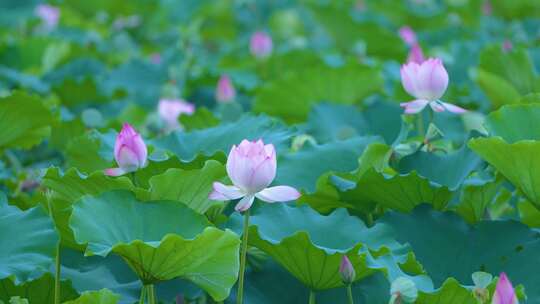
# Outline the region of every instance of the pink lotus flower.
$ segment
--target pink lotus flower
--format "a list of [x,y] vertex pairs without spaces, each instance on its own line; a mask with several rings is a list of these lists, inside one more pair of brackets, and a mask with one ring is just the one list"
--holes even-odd
[[260,31],[255,33],[251,36],[250,43],[250,51],[253,56],[259,59],[263,59],[268,57],[271,55],[273,46],[272,38],[264,32]]
[[482,11],[483,15],[488,16],[492,15],[493,8],[490,0],[484,0],[484,2],[482,4]]
[[235,210],[241,212],[248,210],[251,206],[255,197],[268,203],[292,201],[300,197],[300,193],[295,188],[288,186],[280,186],[268,187],[272,182],[276,175],[277,162],[275,149],[272,144],[265,145],[262,140],[252,142],[247,140],[243,140],[238,147],[234,144],[228,156],[226,167],[228,175],[234,186],[228,186],[218,182],[214,182],[212,191],[208,197],[213,200],[230,200],[242,198],[235,207]]
[[60,15],[60,11],[57,7],[46,4],[38,4],[40,5],[36,6],[35,11],[36,16],[40,18],[48,29],[52,29],[56,27],[58,23]]
[[496,288],[495,292],[492,299],[492,304],[519,304],[513,287],[511,283],[504,272],[500,274],[500,276]]
[[339,272],[343,282],[347,285],[351,284],[354,280],[356,275],[355,272],[354,268],[348,257],[345,254],[342,258],[341,264],[340,265]]
[[236,96],[236,92],[232,82],[230,78],[226,75],[222,75],[219,80],[217,85],[216,94],[216,100],[219,102],[226,103],[234,101],[234,100]]
[[158,106],[158,112],[160,116],[164,121],[168,130],[172,130],[177,129],[181,127],[178,121],[178,117],[183,114],[192,115],[195,111],[195,106],[181,99],[160,99]]
[[417,44],[417,39],[416,34],[412,28],[408,26],[402,26],[398,31],[399,35],[404,42],[410,47],[411,47]]
[[144,167],[146,165],[147,157],[147,148],[142,138],[130,124],[125,123],[122,128],[116,139],[114,149],[114,157],[119,167],[117,168],[110,168],[105,170],[105,174],[111,176],[117,176],[132,172]]
[[410,62],[401,67],[401,78],[404,89],[411,95],[415,97],[413,101],[399,104],[405,109],[405,114],[412,114],[421,112],[428,104],[436,112],[448,111],[459,114],[466,112],[466,110],[454,105],[440,101],[440,99],[447,89],[449,79],[446,71],[440,59],[430,58],[422,63]]

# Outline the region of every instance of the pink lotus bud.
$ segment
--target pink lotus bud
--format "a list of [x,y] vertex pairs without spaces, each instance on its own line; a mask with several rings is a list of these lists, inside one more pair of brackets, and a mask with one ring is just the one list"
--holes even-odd
[[288,186],[282,186],[268,187],[275,178],[277,165],[275,147],[271,144],[265,145],[262,140],[254,141],[243,140],[238,146],[233,146],[228,156],[226,167],[228,175],[234,186],[227,186],[216,181],[213,185],[213,191],[208,197],[213,200],[230,200],[242,198],[235,208],[237,211],[241,212],[250,208],[255,197],[263,201],[271,203],[291,201],[297,199],[301,194],[295,189]]
[[355,272],[354,268],[348,257],[345,255],[343,255],[339,270],[340,275],[344,284],[348,285],[352,283],[354,280],[356,275]]
[[408,57],[407,62],[414,62],[418,64],[420,64],[424,62],[425,60],[422,49],[419,44],[414,44],[411,48]]
[[152,53],[150,56],[150,61],[152,64],[159,65],[161,62],[161,55],[158,53]]
[[158,106],[158,112],[160,116],[164,121],[168,130],[172,130],[177,129],[181,127],[178,121],[179,116],[183,114],[192,115],[195,111],[195,106],[181,99],[160,99]]
[[501,273],[497,284],[495,292],[492,299],[492,304],[519,304],[513,287],[511,283],[505,273]]
[[216,94],[216,100],[219,102],[226,103],[234,101],[234,100],[236,96],[236,92],[232,82],[230,78],[226,75],[222,75],[219,80],[217,85]]
[[118,176],[126,173],[133,172],[145,166],[147,159],[147,148],[142,138],[130,124],[125,123],[122,129],[116,139],[114,149],[114,157],[119,167],[115,168],[106,169],[105,173],[110,176]]
[[507,53],[511,51],[513,49],[513,45],[511,41],[509,40],[505,40],[502,45],[502,48],[505,53]]
[[272,38],[264,32],[260,31],[255,33],[251,36],[250,43],[250,51],[253,56],[259,59],[263,59],[268,57],[271,55],[273,46]]
[[459,114],[466,112],[466,110],[459,107],[439,100],[446,91],[448,84],[448,75],[440,59],[431,58],[419,64],[415,62],[410,62],[402,66],[401,71],[401,76],[403,87],[408,93],[416,98],[416,100],[400,104],[405,110],[405,114],[412,114],[420,112],[429,104],[433,111],[437,112],[448,111]]
[[417,39],[416,35],[414,31],[411,27],[407,26],[402,26],[398,31],[399,35],[404,42],[410,47],[411,47],[417,44]]
[[490,0],[485,0],[482,4],[482,11],[483,15],[488,16],[492,15],[492,11],[493,11],[492,5]]
[[40,4],[35,8],[35,12],[36,16],[40,18],[46,26],[48,29],[52,29],[56,27],[58,23],[60,15],[60,11],[57,7],[46,4]]

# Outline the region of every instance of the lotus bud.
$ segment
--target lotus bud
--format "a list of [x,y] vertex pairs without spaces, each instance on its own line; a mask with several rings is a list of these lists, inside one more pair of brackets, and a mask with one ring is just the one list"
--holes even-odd
[[259,59],[264,59],[270,56],[272,52],[273,45],[272,38],[264,32],[260,31],[255,33],[251,36],[250,43],[250,51],[253,56]]
[[222,75],[219,80],[217,85],[216,94],[216,99],[218,102],[225,103],[233,102],[236,97],[236,92],[232,82],[230,78],[226,75]]
[[519,304],[513,287],[510,281],[504,272],[500,274],[500,276],[496,288],[495,292],[492,298],[492,304]]
[[147,161],[147,148],[142,138],[130,124],[125,123],[122,129],[116,139],[114,149],[114,157],[119,167],[106,169],[105,173],[110,176],[117,176],[132,172],[144,167]]
[[407,26],[403,26],[398,30],[399,35],[404,42],[410,47],[411,47],[417,44],[417,39],[416,35],[414,31],[411,27]]
[[349,285],[354,281],[356,274],[353,266],[349,259],[345,254],[342,258],[339,270],[340,275],[342,280],[345,285]]
[[58,23],[60,15],[60,10],[56,7],[51,5],[45,4],[39,4],[35,9],[35,13],[37,17],[39,17],[48,29],[52,29],[56,27]]

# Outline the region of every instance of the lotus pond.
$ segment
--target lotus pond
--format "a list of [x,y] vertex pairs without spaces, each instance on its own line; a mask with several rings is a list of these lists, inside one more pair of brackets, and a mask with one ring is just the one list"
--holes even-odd
[[540,75],[540,0],[137,0],[127,1],[111,0],[0,0],[0,303],[7,304],[353,304],[499,304],[540,303]]

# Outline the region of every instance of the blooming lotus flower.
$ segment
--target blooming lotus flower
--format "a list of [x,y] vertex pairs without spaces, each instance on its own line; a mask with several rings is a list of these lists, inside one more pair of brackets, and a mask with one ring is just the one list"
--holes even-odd
[[147,148],[142,138],[130,124],[125,123],[122,128],[116,139],[114,149],[114,157],[119,167],[117,168],[110,168],[105,170],[105,174],[111,176],[117,176],[132,172],[144,167],[146,165],[147,157]]
[[214,182],[212,191],[208,197],[213,200],[230,200],[242,198],[235,207],[235,210],[241,212],[248,210],[251,206],[255,197],[263,201],[270,203],[291,201],[300,197],[300,193],[296,189],[289,186],[280,186],[268,187],[275,178],[277,165],[275,147],[271,144],[265,145],[262,140],[254,141],[243,140],[238,146],[234,145],[229,153],[226,166],[227,173],[233,184],[231,187],[218,182]]
[[513,287],[510,281],[504,271],[500,276],[497,284],[495,292],[492,299],[492,304],[519,304]]
[[216,100],[219,102],[226,103],[231,102],[235,99],[236,95],[236,92],[231,80],[227,75],[222,75],[219,80],[217,85],[216,94]]
[[60,15],[60,10],[56,7],[51,5],[45,4],[39,4],[35,9],[35,15],[41,19],[48,29],[52,29],[56,27],[58,23]]
[[339,272],[343,282],[347,285],[351,284],[354,280],[356,275],[355,272],[354,268],[348,257],[345,254],[342,258],[341,264],[340,265]]
[[193,114],[195,110],[195,106],[192,104],[180,99],[160,99],[158,106],[158,112],[160,116],[165,122],[168,130],[172,130],[177,129],[181,127],[178,121],[178,117],[183,114],[189,115]]
[[269,57],[272,52],[273,45],[272,38],[264,32],[260,31],[255,33],[251,36],[250,43],[250,51],[253,56],[259,59],[263,59]]
[[404,42],[410,47],[411,47],[417,44],[417,39],[416,35],[414,31],[411,27],[407,26],[402,26],[398,31],[399,35]]
[[448,75],[440,59],[430,58],[422,63],[410,62],[401,67],[401,78],[404,89],[411,95],[415,97],[413,101],[399,104],[405,109],[405,114],[412,114],[420,112],[429,104],[432,109],[436,112],[448,111],[459,114],[466,112],[466,110],[454,105],[440,101],[440,99],[447,89],[448,83]]

